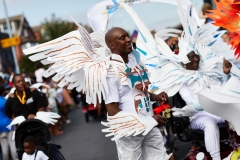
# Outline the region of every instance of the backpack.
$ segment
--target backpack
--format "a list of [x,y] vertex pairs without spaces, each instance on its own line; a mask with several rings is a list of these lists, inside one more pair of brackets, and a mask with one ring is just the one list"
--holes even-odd
[[38,150],[36,150],[34,158],[34,160],[36,160],[36,158]]

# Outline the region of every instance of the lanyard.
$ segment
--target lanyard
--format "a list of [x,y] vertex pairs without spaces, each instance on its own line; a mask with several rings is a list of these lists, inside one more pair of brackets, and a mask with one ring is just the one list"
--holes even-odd
[[25,104],[26,103],[25,98],[26,98],[26,94],[24,90],[23,93],[22,99],[18,94],[16,90],[16,93],[17,97],[22,104]]

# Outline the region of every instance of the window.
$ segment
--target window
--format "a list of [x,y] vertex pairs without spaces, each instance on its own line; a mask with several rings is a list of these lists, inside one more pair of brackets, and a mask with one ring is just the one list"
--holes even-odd
[[24,37],[28,37],[28,30],[26,29],[23,30]]
[[15,24],[14,21],[11,21],[11,23],[12,33],[15,34],[16,30]]
[[[1,24],[0,29],[0,31],[4,33],[8,33],[8,31],[7,24],[5,23],[3,24]],[[10,25],[11,29],[12,29],[11,23]]]
[[4,33],[8,33],[8,30],[6,22],[4,25],[3,23],[3,31]]
[[4,32],[4,29],[3,24],[0,24],[0,31],[3,32]]

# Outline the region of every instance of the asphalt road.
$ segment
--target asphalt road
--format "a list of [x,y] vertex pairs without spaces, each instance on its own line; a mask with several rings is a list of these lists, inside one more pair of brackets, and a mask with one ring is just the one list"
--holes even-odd
[[53,143],[58,144],[62,146],[61,152],[67,160],[117,160],[117,152],[115,142],[111,141],[111,139],[104,136],[105,134],[100,131],[105,127],[98,122],[92,119],[87,123],[85,121],[81,108],[74,108],[70,113],[70,118],[71,122],[70,124],[66,124],[64,128],[64,134],[62,135],[57,136],[53,137],[52,138]]
[[[64,128],[64,133],[65,134],[53,137],[52,138],[53,143],[58,144],[62,146],[61,152],[67,160],[117,160],[117,152],[115,142],[110,141],[110,138],[106,138],[101,131],[104,127],[98,122],[92,119],[90,119],[89,123],[86,123],[81,108],[74,108],[70,113],[71,124],[66,124]],[[178,160],[183,160],[185,156],[189,150],[191,146],[191,142],[189,143],[184,143],[176,140],[175,144],[177,149],[176,154]]]

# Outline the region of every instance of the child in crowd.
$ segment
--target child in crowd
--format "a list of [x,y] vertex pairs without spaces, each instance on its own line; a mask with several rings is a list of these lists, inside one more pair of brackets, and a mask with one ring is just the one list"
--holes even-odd
[[47,160],[49,159],[48,156],[47,156],[41,151],[36,149],[37,145],[36,139],[32,136],[27,137],[24,141],[24,153],[22,159],[23,160]]

